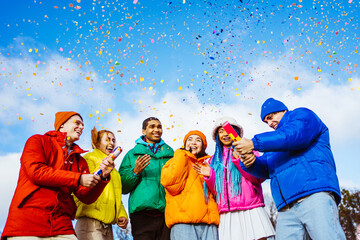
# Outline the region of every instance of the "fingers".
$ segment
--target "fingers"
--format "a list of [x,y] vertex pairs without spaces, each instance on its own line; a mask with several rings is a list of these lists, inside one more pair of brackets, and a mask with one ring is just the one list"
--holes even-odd
[[241,160],[244,165],[246,166],[244,167],[249,167],[255,162],[256,158],[254,155],[255,154],[244,154],[246,155],[242,155]]
[[201,173],[202,166],[201,166],[197,163],[196,163],[192,165],[192,167],[198,174],[202,174]]
[[91,174],[82,174],[80,178],[80,185],[84,186],[85,187],[93,187],[97,185],[100,180],[100,176]]
[[124,217],[122,217],[118,219],[118,224],[117,225],[121,228],[126,229],[128,222],[128,220]]
[[138,175],[139,174],[150,164],[151,157],[148,155],[146,154],[140,157],[140,155],[135,162],[135,166],[133,172]]
[[150,159],[148,160],[144,163],[143,168],[144,170],[150,163]]
[[139,156],[136,161],[137,162],[142,163],[146,161],[148,161],[152,158],[148,155],[146,153],[145,155]]
[[192,166],[192,167],[196,172],[197,173],[206,177],[209,177],[210,175],[211,168],[207,162],[206,161],[204,162],[205,166],[202,165],[198,163],[194,163]]
[[235,159],[239,159],[240,157],[236,151],[232,148],[230,148]]
[[99,167],[102,171],[102,176],[103,178],[107,178],[108,176],[114,168],[115,166],[114,161],[111,159],[106,159],[108,158],[104,159],[100,164]]
[[142,169],[143,169],[150,164],[150,159],[152,158],[148,155],[143,155],[143,156],[137,159],[135,164]]
[[145,165],[147,166],[150,161],[151,157],[150,156],[146,154],[146,155],[141,156],[141,157],[139,156],[136,161],[135,164],[139,166],[140,167],[144,167]]

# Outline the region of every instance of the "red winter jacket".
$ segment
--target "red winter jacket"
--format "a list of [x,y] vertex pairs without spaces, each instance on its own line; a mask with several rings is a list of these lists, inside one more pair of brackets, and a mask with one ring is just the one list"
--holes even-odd
[[79,179],[82,174],[88,174],[89,170],[86,161],[79,155],[85,152],[74,143],[73,150],[66,158],[67,152],[67,148],[65,144],[66,134],[58,131],[50,131],[43,135],[35,135],[29,138],[26,144],[22,155],[18,183],[11,203],[7,220],[1,239],[3,240],[11,236],[33,236],[46,237],[58,235],[75,234],[71,220],[75,218],[76,208],[72,195],[73,193],[83,202],[87,204],[93,203],[98,197],[108,182],[100,181],[95,187],[91,188],[79,186]]

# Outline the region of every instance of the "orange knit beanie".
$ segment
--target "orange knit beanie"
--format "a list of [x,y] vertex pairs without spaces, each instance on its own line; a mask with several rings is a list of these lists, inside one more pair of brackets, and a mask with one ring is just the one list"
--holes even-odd
[[193,135],[197,135],[201,138],[204,145],[204,149],[208,148],[207,147],[207,141],[205,136],[201,131],[195,130],[193,130],[191,131],[185,135],[183,142],[184,146],[185,146],[186,141],[189,136]]
[[70,118],[74,115],[79,115],[81,119],[82,119],[81,115],[79,113],[72,111],[65,111],[63,112],[57,112],[55,115],[55,124],[54,122],[55,131],[58,131],[62,124],[64,123]]

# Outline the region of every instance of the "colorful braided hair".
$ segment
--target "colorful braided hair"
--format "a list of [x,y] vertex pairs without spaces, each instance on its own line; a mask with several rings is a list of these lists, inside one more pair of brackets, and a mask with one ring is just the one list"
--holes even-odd
[[[217,191],[216,198],[217,203],[220,203],[220,199],[224,192],[224,166],[222,157],[223,155],[223,145],[220,141],[218,131],[216,131],[216,144],[215,151],[210,167],[214,170],[216,179],[216,187]],[[241,195],[241,179],[242,175],[236,167],[231,160],[232,158],[232,152],[230,158],[230,170],[229,168],[231,178],[232,188],[232,195]],[[205,181],[204,186],[204,193],[206,198],[208,198],[208,187]],[[236,132],[240,135],[240,131],[239,131],[238,127],[232,125]]]

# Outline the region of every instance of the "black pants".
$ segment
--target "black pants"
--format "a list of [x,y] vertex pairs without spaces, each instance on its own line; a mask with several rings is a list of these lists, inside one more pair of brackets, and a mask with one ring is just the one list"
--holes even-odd
[[170,229],[166,226],[165,222],[164,213],[157,210],[150,210],[144,211],[137,212],[130,214],[130,219],[131,223],[132,233],[134,240],[170,240]]

